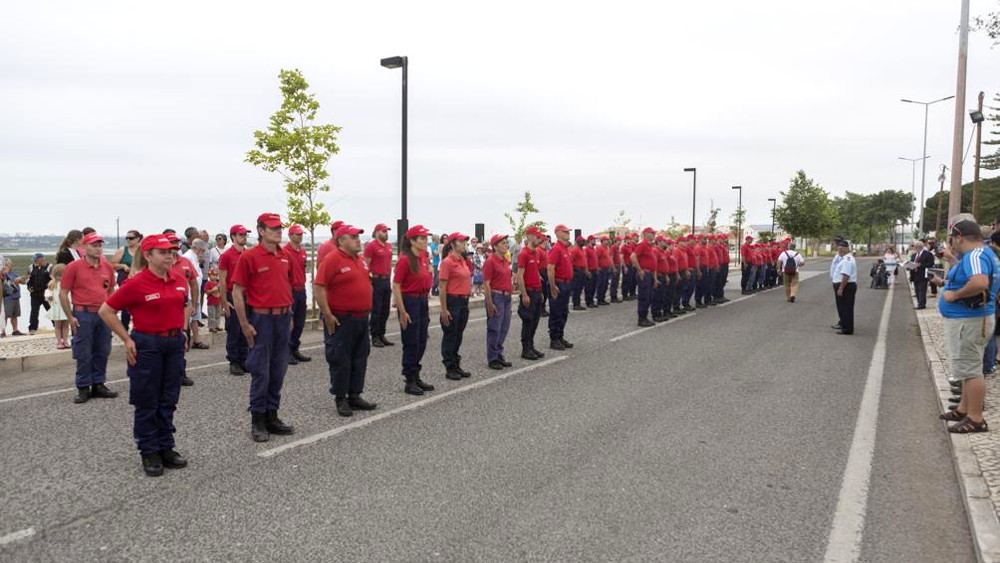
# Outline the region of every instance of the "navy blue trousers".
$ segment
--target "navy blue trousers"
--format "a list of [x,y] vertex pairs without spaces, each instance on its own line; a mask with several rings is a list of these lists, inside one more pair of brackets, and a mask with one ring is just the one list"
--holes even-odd
[[598,270],[596,286],[596,300],[602,303],[607,302],[607,293],[612,270],[610,268]]
[[291,350],[298,350],[301,343],[301,336],[304,330],[305,324],[307,305],[306,290],[298,291],[293,290],[292,294],[293,298],[292,311],[292,325],[289,343]]
[[686,306],[690,306],[691,299],[695,292],[697,281],[696,270],[692,269],[688,271],[688,277],[685,281],[684,287],[681,300],[682,304]]
[[526,292],[529,298],[529,305],[525,306],[520,298],[518,298],[518,315],[522,320],[521,337],[522,351],[529,351],[534,349],[534,339],[541,316],[543,304],[541,291],[528,289]]
[[569,310],[570,288],[570,283],[557,281],[556,286],[559,292],[559,297],[552,296],[550,300],[550,315],[548,318],[548,327],[551,340],[561,340],[564,336],[564,331],[568,320]]
[[637,301],[638,305],[638,316],[642,319],[647,318],[652,304],[654,288],[653,289],[654,282],[653,273],[647,271],[642,276],[638,278],[638,297]]
[[618,299],[619,286],[621,274],[621,266],[613,266],[610,272],[609,278],[610,294],[611,299],[614,300]]
[[590,277],[585,278],[585,287],[584,285],[585,292],[586,304],[592,308],[595,304],[596,291],[599,277],[599,270],[589,270]]
[[78,320],[79,325],[71,340],[71,344],[73,357],[76,361],[76,370],[75,383],[77,388],[82,388],[97,384],[105,383],[106,379],[107,363],[111,350],[111,341],[112,335],[109,327],[102,321],[97,313],[74,311],[73,315]]
[[134,408],[133,437],[141,454],[147,455],[175,447],[173,417],[180,394],[181,380],[184,352],[184,337],[180,335],[173,337],[163,337],[134,332],[131,336],[136,346],[136,365],[127,367],[127,373],[130,381],[129,402]]
[[448,325],[441,324],[443,335],[441,345],[442,362],[446,368],[455,368],[459,366],[462,358],[460,351],[469,316],[468,297],[460,297],[448,295],[447,300],[447,308],[452,317],[451,321]]
[[412,381],[419,377],[422,368],[421,361],[424,355],[428,338],[429,320],[429,307],[427,297],[416,297],[404,295],[403,300],[404,307],[409,316],[410,321],[406,329],[401,330],[402,352],[402,374],[408,381]]
[[663,315],[666,301],[667,277],[663,274],[656,274],[656,278],[659,282],[659,286],[653,290],[653,299],[650,308],[653,316],[658,317]]
[[[246,340],[242,332],[238,317],[234,308],[225,319],[226,341],[226,360],[232,363],[246,364],[249,351]],[[230,304],[234,303],[231,293],[227,293],[227,299]]]
[[249,350],[247,363],[251,376],[249,399],[249,408],[250,412],[263,413],[269,411],[277,411],[280,407],[281,393],[290,355],[289,344],[291,317],[290,313],[275,315],[250,312],[249,321],[256,331],[254,347]]
[[572,294],[572,302],[574,306],[581,306],[581,296],[587,281],[586,278],[585,270],[580,268],[574,268],[571,288]]
[[392,292],[390,280],[387,278],[372,277],[371,281],[373,293],[371,315],[369,325],[370,334],[372,338],[385,336],[387,323],[391,305]]
[[367,315],[361,317],[344,315],[337,316],[339,323],[333,335],[324,329],[325,355],[329,367],[330,393],[338,398],[355,397],[363,393],[371,342],[369,338],[369,319]]

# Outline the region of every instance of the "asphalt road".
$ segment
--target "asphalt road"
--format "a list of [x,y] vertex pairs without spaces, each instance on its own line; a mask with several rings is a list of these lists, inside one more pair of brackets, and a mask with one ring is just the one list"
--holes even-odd
[[[726,561],[822,561],[826,551],[887,291],[860,289],[855,336],[832,335],[835,310],[824,263],[809,264],[797,304],[787,304],[779,290],[742,298],[730,290],[734,302],[636,333],[634,302],[571,315],[566,337],[577,345],[566,352],[550,352],[542,364],[517,360],[519,320],[513,320],[508,357],[516,366],[502,373],[486,369],[483,312],[476,311],[465,338],[464,363],[475,375],[459,383],[445,380],[438,358],[440,331],[432,329],[424,376],[440,389],[420,399],[402,394],[398,347],[372,351],[366,397],[379,403],[379,410],[344,420],[336,415],[320,348],[311,363],[289,368],[281,415],[298,433],[260,445],[250,441],[246,405],[248,378],[229,376],[218,349],[190,356],[195,387],[184,389],[176,418],[178,448],[192,465],[156,479],[143,476],[131,436],[131,411],[126,396],[74,406],[71,391],[37,394],[71,387],[71,372],[24,374],[0,384],[0,561]],[[975,561],[967,523],[905,286],[893,293],[874,454],[860,546],[861,561]],[[109,380],[123,377],[124,365],[114,365]]]

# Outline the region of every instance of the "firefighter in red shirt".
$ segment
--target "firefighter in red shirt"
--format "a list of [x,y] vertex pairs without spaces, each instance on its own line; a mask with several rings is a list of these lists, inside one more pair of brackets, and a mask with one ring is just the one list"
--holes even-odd
[[656,284],[651,305],[652,320],[655,322],[664,322],[670,318],[664,314],[664,308],[666,304],[666,293],[668,280],[667,275],[667,261],[665,251],[664,252],[666,238],[659,234],[655,236],[653,249],[656,260],[656,265],[655,274]]
[[658,284],[656,280],[657,259],[654,250],[655,229],[647,226],[643,231],[643,240],[635,247],[631,256],[632,264],[637,273],[638,289],[638,326],[643,327],[653,326],[655,323],[648,318],[654,296],[654,292]]
[[302,245],[304,230],[302,226],[293,224],[288,229],[289,243],[282,248],[288,257],[291,270],[292,295],[293,299],[292,312],[293,325],[290,334],[290,348],[289,365],[295,365],[301,362],[309,362],[312,358],[300,353],[301,337],[304,330],[307,309],[306,288],[306,272],[307,254]]
[[545,237],[537,227],[531,226],[525,230],[525,243],[517,257],[517,286],[520,292],[518,315],[522,320],[521,339],[522,350],[521,357],[527,360],[538,360],[545,356],[537,351],[534,344],[534,340],[543,307],[541,267],[539,242]]
[[572,294],[573,310],[578,311],[586,310],[586,307],[581,305],[581,297],[587,284],[587,279],[589,275],[587,268],[587,261],[585,248],[586,244],[586,240],[581,236],[576,239],[576,244],[570,251],[570,256],[573,270],[572,283]]
[[249,351],[246,340],[241,330],[239,320],[233,310],[233,277],[238,262],[245,250],[248,235],[250,231],[242,225],[233,225],[230,230],[230,237],[233,245],[221,254],[219,262],[220,287],[225,288],[225,295],[221,305],[225,319],[226,341],[226,359],[230,362],[229,370],[231,375],[244,375],[247,371],[246,361]]
[[612,266],[609,280],[610,292],[611,296],[610,303],[620,303],[621,301],[618,296],[622,273],[622,258],[621,249],[623,237],[617,234],[614,238],[614,242],[609,249],[612,260]]
[[373,229],[372,240],[365,246],[364,257],[371,273],[371,283],[373,292],[371,322],[370,329],[372,346],[379,348],[387,346],[394,346],[394,343],[388,340],[385,335],[390,309],[392,294],[392,289],[390,280],[392,264],[392,245],[388,240],[389,226],[379,222]]
[[596,248],[597,240],[594,235],[589,235],[584,249],[586,258],[587,270],[587,281],[585,287],[586,306],[589,308],[595,308],[599,305],[596,302],[596,291],[599,278],[599,269]]
[[740,249],[741,271],[741,294],[746,295],[752,293],[749,283],[752,277],[753,271],[752,256],[753,236],[746,236]]
[[570,256],[569,244],[570,236],[569,228],[561,224],[556,226],[555,231],[557,240],[553,244],[548,256],[548,279],[550,295],[550,314],[548,324],[550,339],[550,348],[554,350],[565,350],[574,346],[563,338],[568,318],[571,282],[574,278],[574,270]]
[[682,248],[684,241],[682,236],[678,240],[673,242],[673,246],[672,253],[677,265],[677,282],[673,290],[672,312],[676,315],[682,315],[688,313],[681,305],[684,292],[689,278],[691,274],[688,263],[688,256],[686,250]]
[[610,249],[611,243],[609,236],[606,233],[599,236],[599,244],[595,247],[597,263],[597,280],[595,298],[597,305],[602,306],[610,305],[607,299],[608,286],[611,278],[612,260]]

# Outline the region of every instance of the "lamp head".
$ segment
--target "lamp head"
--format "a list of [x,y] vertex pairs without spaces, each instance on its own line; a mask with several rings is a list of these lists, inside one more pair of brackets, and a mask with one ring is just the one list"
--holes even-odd
[[394,56],[396,57],[383,58],[380,62],[381,66],[391,69],[399,68],[403,67],[406,63],[406,57],[400,56]]

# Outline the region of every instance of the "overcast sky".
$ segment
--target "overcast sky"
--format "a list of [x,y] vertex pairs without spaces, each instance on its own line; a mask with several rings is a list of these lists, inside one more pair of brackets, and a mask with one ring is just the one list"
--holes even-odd
[[[341,126],[340,153],[330,163],[332,191],[324,197],[333,215],[367,229],[380,220],[394,226],[400,212],[400,71],[380,68],[379,58],[406,54],[410,60],[409,219],[437,231],[472,230],[473,222],[486,222],[488,233],[508,231],[503,216],[530,189],[549,224],[563,222],[588,232],[608,226],[621,208],[639,225],[691,221],[691,177],[682,168],[698,167],[698,221],[703,221],[711,203],[722,209],[720,222],[727,222],[737,203],[733,185],[741,185],[750,223],[770,222],[769,197],[777,197],[800,167],[833,194],[911,188],[911,166],[896,157],[920,157],[924,110],[898,99],[930,100],[954,94],[960,1],[901,0],[650,2],[408,2],[8,2],[0,40],[0,232],[59,233],[89,225],[113,235],[117,215],[123,227],[150,232],[192,225],[218,231],[267,211],[286,212],[281,179],[243,162],[255,129],[263,128],[280,102],[276,76],[281,68],[301,68],[321,106],[319,121]],[[968,106],[983,89],[989,100],[1000,87],[1000,48],[991,50],[987,39],[974,33],[970,42]],[[949,101],[931,107],[927,195],[937,188],[938,166],[950,161],[955,106]],[[997,0],[972,0],[973,16],[997,9]],[[971,180],[971,154],[963,176]]]

